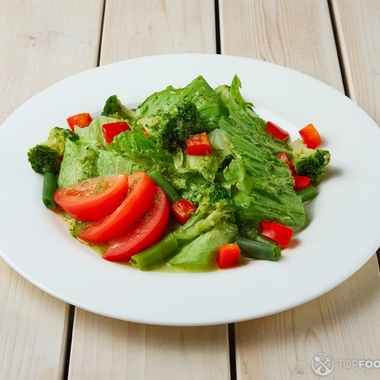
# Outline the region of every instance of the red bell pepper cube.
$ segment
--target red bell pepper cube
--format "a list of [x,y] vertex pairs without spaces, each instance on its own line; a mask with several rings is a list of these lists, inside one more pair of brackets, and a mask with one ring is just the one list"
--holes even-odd
[[276,242],[281,246],[286,247],[288,246],[293,234],[293,230],[286,226],[277,222],[271,221],[262,221],[258,223],[262,235]]
[[208,137],[207,133],[203,132],[203,133],[192,135],[188,138],[186,142],[187,150],[188,155],[211,155],[212,153],[212,149],[210,141]]
[[294,167],[290,159],[286,153],[282,152],[276,155],[276,157],[284,161],[287,165],[291,171],[295,182],[294,187],[295,190],[300,190],[310,185],[311,183],[311,178],[310,178],[306,176],[297,175]]
[[222,269],[232,267],[237,265],[239,261],[241,251],[240,248],[236,242],[234,243],[225,244],[219,247],[218,253],[216,259],[217,264],[220,269]]
[[117,121],[119,122],[115,122],[104,124],[102,127],[102,131],[105,139],[107,143],[111,143],[116,135],[120,134],[120,133],[131,129],[127,122],[123,121]]
[[298,174],[293,174],[293,177],[295,182],[294,186],[294,190],[298,191],[307,187],[311,184],[311,178],[306,176],[296,175]]
[[74,131],[74,127],[76,126],[81,128],[85,128],[86,127],[92,122],[92,118],[90,114],[88,113],[82,113],[74,115],[73,115],[67,118],[67,121],[70,127],[70,129]]
[[282,152],[278,154],[277,153],[276,157],[284,161],[286,161],[285,162],[293,174],[295,174],[295,169],[290,159],[286,153],[284,152]]
[[276,138],[284,141],[285,140],[288,138],[289,138],[289,133],[276,124],[270,121],[267,121],[267,129],[269,134]]
[[321,143],[321,138],[319,133],[312,123],[310,123],[300,130],[299,133],[305,144],[308,148],[313,149],[317,148]]
[[176,202],[171,205],[173,213],[176,218],[180,224],[185,224],[192,214],[197,208],[197,207],[190,202],[184,199],[180,199],[180,200]]

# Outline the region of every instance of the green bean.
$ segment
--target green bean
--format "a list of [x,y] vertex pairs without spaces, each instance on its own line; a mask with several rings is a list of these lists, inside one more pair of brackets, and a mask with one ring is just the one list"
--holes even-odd
[[170,203],[174,203],[180,200],[181,198],[180,196],[167,179],[157,170],[154,171],[149,173],[148,173],[150,177],[156,184],[158,186],[162,189],[167,196],[170,202]]
[[57,182],[55,174],[51,172],[47,172],[45,173],[44,174],[43,184],[42,195],[42,199],[45,206],[49,209],[53,209],[57,206],[54,200],[54,195],[55,191],[57,188]]
[[255,259],[262,259],[267,260],[278,261],[281,257],[281,250],[277,244],[269,242],[259,241],[247,239],[239,236],[236,239],[236,240],[241,250],[242,255],[245,257]]
[[302,201],[302,203],[305,203],[312,200],[313,199],[318,195],[318,190],[313,186],[311,185],[301,190],[297,191],[297,195],[298,195],[301,197]]
[[132,256],[131,261],[138,269],[143,270],[154,265],[168,257],[172,253],[178,248],[178,243],[176,238],[170,233],[164,237],[161,241],[141,252],[137,254]]

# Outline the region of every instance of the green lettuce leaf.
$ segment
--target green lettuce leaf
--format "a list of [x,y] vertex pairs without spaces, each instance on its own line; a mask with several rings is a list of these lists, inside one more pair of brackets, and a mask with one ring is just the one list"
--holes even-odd
[[58,187],[65,187],[80,182],[89,178],[100,176],[107,176],[123,172],[130,174],[140,169],[139,167],[129,160],[119,155],[112,151],[104,149],[99,149],[99,147],[94,141],[88,140],[79,140],[73,142],[67,141],[65,149],[65,153],[58,178]]
[[251,111],[251,105],[244,102],[239,90],[241,85],[240,81],[235,75],[231,87],[225,86],[218,90],[223,100],[229,109],[230,113],[229,117],[222,117],[219,122],[219,126],[228,137],[228,146],[232,154],[233,158],[223,172],[226,183],[233,186],[232,196],[240,219],[245,218],[256,221],[267,219],[276,220],[286,225],[301,226],[305,225],[305,211],[301,200],[293,189],[294,181],[291,171],[284,162],[276,157],[277,153],[284,152],[290,153],[291,149],[287,143],[274,138],[267,133],[266,122]]
[[102,126],[105,124],[120,121],[120,120],[115,118],[103,116],[99,116],[92,121],[88,127],[83,128],[75,127],[75,131],[81,140],[88,140],[98,144],[100,148],[108,148],[108,144],[105,140],[102,130]]
[[178,149],[174,157],[174,162],[175,166],[179,173],[191,173],[196,174],[200,173],[204,178],[210,182],[214,181],[216,173],[224,159],[224,157],[219,150],[214,150],[211,155],[207,155],[193,156],[185,154],[182,150]]
[[84,128],[76,128],[75,132],[79,135],[79,139],[75,141],[67,140],[58,180],[58,187],[64,187],[91,178],[99,176],[107,176],[123,172],[132,173],[140,169],[138,164],[119,153],[110,149],[110,145],[105,141],[102,130],[103,124],[110,123],[118,120],[110,117],[100,116],[92,121],[88,127]]
[[[138,106],[135,112],[135,122],[141,127],[151,129],[156,125],[160,123],[164,114],[169,113],[180,103],[184,101],[188,101],[192,102],[196,105],[200,115],[202,130],[211,130],[217,127],[219,118],[224,115],[228,115],[228,111],[220,98],[202,76],[199,76],[185,87],[177,89],[170,86],[164,90],[155,93],[150,96],[142,103]],[[195,133],[198,131],[192,131]]]
[[97,160],[99,155],[99,149],[96,143],[93,143],[79,139],[74,142],[67,140],[65,147],[65,151],[61,165],[60,172],[58,178],[58,187],[65,187],[78,182],[85,180],[89,178],[98,176]]
[[187,270],[205,270],[210,269],[215,266],[215,260],[218,250],[221,245],[233,242],[237,235],[238,231],[236,225],[226,222],[215,225],[213,229],[199,236],[190,242],[181,246],[173,257],[169,260],[168,264],[171,266],[181,268]]

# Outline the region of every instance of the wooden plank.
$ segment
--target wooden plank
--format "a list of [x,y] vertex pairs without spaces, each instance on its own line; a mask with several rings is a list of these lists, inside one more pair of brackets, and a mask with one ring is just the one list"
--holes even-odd
[[2,284],[0,291],[0,379],[7,379],[58,379],[62,377],[64,371],[66,340],[67,335],[69,306],[43,292],[26,281],[9,267],[4,261],[0,259],[0,275]]
[[378,36],[380,36],[380,2],[377,0],[332,0],[332,9],[335,16],[335,23],[340,44],[340,49],[344,66],[345,72],[346,87],[350,97],[358,104],[380,125],[380,110],[379,106],[380,92],[380,46],[378,40]]
[[36,0],[29,2],[6,0],[1,0],[0,24],[1,36],[0,66],[2,70],[0,100],[2,107],[0,111],[0,123],[24,102],[36,93],[64,78],[89,68],[96,66],[98,58],[100,27],[99,23],[102,17],[103,0],[97,0],[90,3],[71,0],[63,2],[46,2],[42,0]]
[[[70,379],[153,379],[228,379],[230,376],[227,326],[197,327],[164,327],[144,325],[114,320],[77,309],[75,317],[69,375]],[[140,56],[164,53],[182,53],[187,52],[212,53],[216,52],[214,13],[214,1],[181,1],[173,0],[167,1],[131,0],[127,1],[107,0],[101,56],[101,64]]]
[[[380,347],[377,337],[379,335],[378,320],[380,316],[380,292],[377,260],[375,256],[364,267],[351,278],[335,289],[323,296],[300,307],[266,318],[235,324],[237,375],[239,379],[247,379],[318,378],[311,369],[311,362],[314,356],[322,351],[331,354],[336,361],[334,379],[378,378],[376,371],[363,373],[357,368],[346,368],[337,360],[373,358],[380,357]],[[306,1],[300,0],[279,1],[269,0],[248,0],[228,1],[221,1],[221,41],[222,53],[240,55],[261,59],[290,67],[319,79],[341,91],[343,88],[327,1],[311,0]],[[361,1],[356,1],[356,12],[360,7]],[[361,54],[352,46],[352,54]],[[375,103],[370,91],[370,104]],[[347,30],[351,21],[347,21]],[[365,85],[361,93],[365,93]],[[357,73],[358,80],[361,73]]]
[[[378,0],[350,0],[346,1],[334,0],[331,3],[332,12],[334,16],[336,32],[340,42],[340,48],[341,58],[344,65],[344,78],[348,95],[359,105],[380,125],[380,111],[378,105],[378,100],[380,96],[380,68],[379,63],[380,51],[376,36],[380,34],[380,25],[378,21],[380,16],[380,5]],[[380,264],[380,247],[377,252],[378,260]]]
[[[0,77],[0,124],[4,121],[13,111],[34,94],[69,75],[96,65],[99,44],[100,26],[102,15],[102,0],[82,3],[74,0],[68,0],[64,2],[49,2],[38,0],[31,2],[8,0],[0,0],[0,65],[2,73]],[[69,306],[39,290],[13,271],[4,261],[0,259],[0,379],[61,379],[65,370],[65,354],[67,335]]]
[[214,1],[210,0],[201,1],[185,0],[180,1],[174,0],[141,1],[137,0],[122,1],[118,0],[107,1],[105,17],[103,39],[101,54],[101,64],[148,55],[171,53],[216,53],[214,11]]
[[77,308],[76,312],[73,337],[72,355],[70,365],[69,379],[164,379],[178,378],[183,379],[228,379],[229,375],[226,325],[210,327],[164,327],[130,323],[96,315]]
[[237,55],[271,62],[294,69],[319,79],[338,90],[343,91],[341,78],[327,1],[303,0],[283,0],[279,1],[269,0],[265,1],[257,0],[220,0],[220,33],[222,54]]
[[352,360],[374,360],[380,357],[380,346],[378,340],[379,333],[378,322],[380,314],[379,300],[380,296],[377,259],[374,255],[369,263],[343,284],[321,297],[294,309],[265,318],[236,324],[236,350],[238,379],[289,379],[316,379],[321,378],[312,372],[311,365],[314,356],[322,352],[330,354],[336,363],[332,378],[337,380],[378,379],[378,371],[371,371],[353,366]]

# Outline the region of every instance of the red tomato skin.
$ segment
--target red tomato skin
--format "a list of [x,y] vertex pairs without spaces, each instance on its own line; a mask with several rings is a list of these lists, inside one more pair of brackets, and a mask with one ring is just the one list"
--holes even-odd
[[142,251],[161,240],[165,232],[169,222],[170,212],[170,207],[169,202],[164,192],[157,186],[157,193],[155,197],[155,203],[152,209],[147,212],[136,226],[125,235],[110,241],[107,249],[103,258],[109,261],[118,262],[126,262],[130,260],[132,256]]
[[283,141],[289,138],[289,133],[276,124],[270,121],[267,121],[267,125],[268,133],[272,136]]
[[70,129],[74,131],[76,125],[77,127],[83,128],[87,127],[92,121],[92,117],[91,116],[89,113],[81,113],[79,114],[73,115],[67,118],[67,121],[70,127]]
[[187,150],[187,154],[190,155],[211,155],[212,153],[212,147],[210,141],[206,132],[204,132],[199,134],[190,136],[187,140],[186,142]]
[[119,207],[112,213],[99,222],[91,224],[78,234],[78,238],[88,242],[99,243],[104,243],[125,234],[130,230],[140,221],[143,216],[154,204],[154,197],[156,193],[156,185],[145,172],[137,172],[128,176],[128,180],[130,191]]
[[127,122],[123,121],[117,121],[119,122],[115,122],[104,124],[102,128],[103,135],[107,143],[109,144],[113,141],[114,137],[122,132],[126,131],[131,129]]
[[223,269],[235,266],[239,263],[240,254],[241,252],[240,248],[236,242],[235,243],[225,244],[220,247],[216,259],[219,269]]
[[173,214],[180,224],[185,224],[192,214],[192,213],[198,208],[190,202],[184,199],[180,199],[180,200],[172,204],[171,206]]
[[319,133],[312,123],[310,123],[300,130],[299,133],[301,137],[305,143],[306,146],[311,149],[316,149],[321,143],[321,138]]
[[[123,201],[128,192],[129,187],[128,182],[128,177],[126,173],[121,173],[114,176],[93,178],[64,188],[58,188],[54,194],[54,200],[63,210],[77,220],[85,222],[89,222],[98,221],[102,219],[113,212]],[[99,189],[99,186],[105,186],[104,190],[94,193],[94,189]]]
[[262,235],[274,241],[280,245],[284,247],[288,246],[293,234],[293,230],[285,225],[276,222],[270,221],[260,221],[259,225]]

